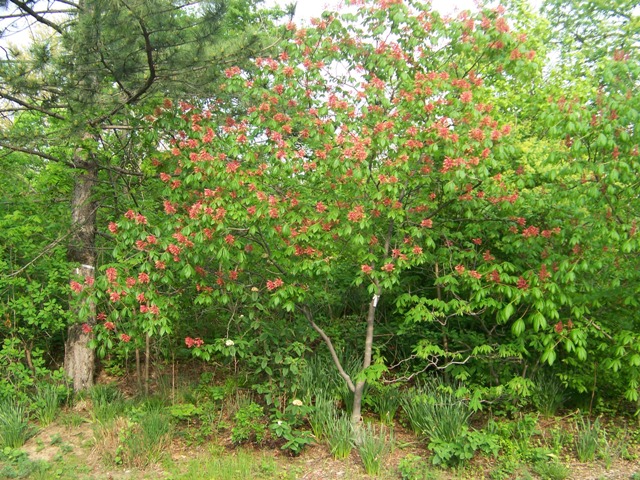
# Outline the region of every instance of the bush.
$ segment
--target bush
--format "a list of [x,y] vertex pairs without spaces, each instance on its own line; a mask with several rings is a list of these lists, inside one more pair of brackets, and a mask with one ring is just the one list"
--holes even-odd
[[260,444],[264,439],[266,431],[266,427],[264,423],[264,414],[263,407],[253,402],[240,407],[234,416],[235,426],[232,428],[231,437],[233,444],[239,444],[254,441]]

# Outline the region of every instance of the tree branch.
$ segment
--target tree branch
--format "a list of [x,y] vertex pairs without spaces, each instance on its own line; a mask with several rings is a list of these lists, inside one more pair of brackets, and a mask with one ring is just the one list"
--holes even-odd
[[26,2],[15,0],[9,0],[21,10],[30,16],[38,22],[51,28],[63,36],[65,35],[65,31],[58,25],[50,21],[28,6]]
[[48,154],[24,147],[21,147],[13,145],[0,141],[0,147],[8,149],[15,152],[19,152],[37,156],[41,158],[63,164],[68,166],[72,168],[82,168],[77,165],[71,162],[66,161]]
[[64,120],[66,118],[54,112],[52,112],[42,107],[28,103],[8,93],[0,92],[0,97],[17,104],[30,110],[38,111],[44,114],[59,120]]
[[329,350],[334,363],[336,366],[340,375],[345,381],[351,392],[355,392],[355,386],[352,380],[342,366],[331,340],[321,328],[314,322],[312,313],[307,305],[301,307],[306,318],[314,329],[321,337],[323,339]]

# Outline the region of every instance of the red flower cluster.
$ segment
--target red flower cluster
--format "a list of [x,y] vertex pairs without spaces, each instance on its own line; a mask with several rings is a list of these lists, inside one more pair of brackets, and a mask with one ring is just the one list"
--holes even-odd
[[113,283],[116,281],[117,277],[117,271],[114,267],[109,267],[105,272],[107,279],[109,283]]
[[200,338],[196,338],[186,337],[185,339],[185,343],[187,347],[188,348],[199,347],[203,345],[204,345],[204,341]]
[[269,291],[272,291],[284,285],[284,283],[282,279],[278,278],[274,280],[268,280],[266,284]]
[[76,281],[71,281],[70,283],[70,287],[75,293],[79,293],[83,290],[83,286],[79,283]]

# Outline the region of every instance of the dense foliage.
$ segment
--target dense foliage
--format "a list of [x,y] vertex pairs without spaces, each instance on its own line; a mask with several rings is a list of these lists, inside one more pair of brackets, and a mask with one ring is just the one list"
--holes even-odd
[[[343,15],[328,13],[310,29],[286,25],[277,56],[255,58],[255,69],[229,68],[221,90],[232,103],[211,102],[204,109],[182,102],[176,110],[169,101],[157,109],[150,127],[160,134],[162,145],[145,160],[157,176],[164,201],[153,210],[131,210],[109,228],[116,240],[113,263],[104,266],[94,288],[83,288],[76,278],[71,288],[89,293],[100,306],[95,334],[99,348],[141,346],[143,338],[184,332],[186,346],[205,359],[239,354],[253,359],[253,372],[284,376],[306,349],[291,347],[318,335],[354,398],[354,418],[358,417],[366,382],[414,379],[421,372],[436,370],[474,390],[474,408],[480,408],[479,399],[494,396],[527,397],[540,370],[558,377],[578,395],[605,386],[624,391],[627,400],[637,401],[638,332],[634,308],[637,289],[636,192],[638,163],[637,101],[633,95],[639,67],[622,47],[591,59],[593,71],[570,82],[563,74],[566,65],[545,64],[543,41],[517,28],[539,29],[526,11],[489,9],[445,19],[422,3],[380,2],[361,6]],[[344,366],[344,349],[361,359],[351,372]]]

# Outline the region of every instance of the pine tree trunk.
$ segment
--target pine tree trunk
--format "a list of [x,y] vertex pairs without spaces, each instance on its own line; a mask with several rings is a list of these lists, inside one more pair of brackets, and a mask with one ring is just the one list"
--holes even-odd
[[[85,164],[85,168],[78,170],[71,203],[72,217],[70,242],[68,248],[68,261],[80,264],[72,273],[74,277],[87,278],[95,278],[96,253],[95,248],[96,222],[96,204],[93,200],[93,191],[97,178],[97,169],[95,163]],[[78,320],[68,327],[68,337],[65,343],[65,351],[64,366],[67,376],[71,379],[75,392],[92,387],[95,368],[95,352],[89,347],[89,343],[93,336]],[[89,313],[83,322],[92,327],[96,324],[96,313],[95,304],[87,299],[81,299],[74,308],[73,315],[78,317],[81,309]]]

